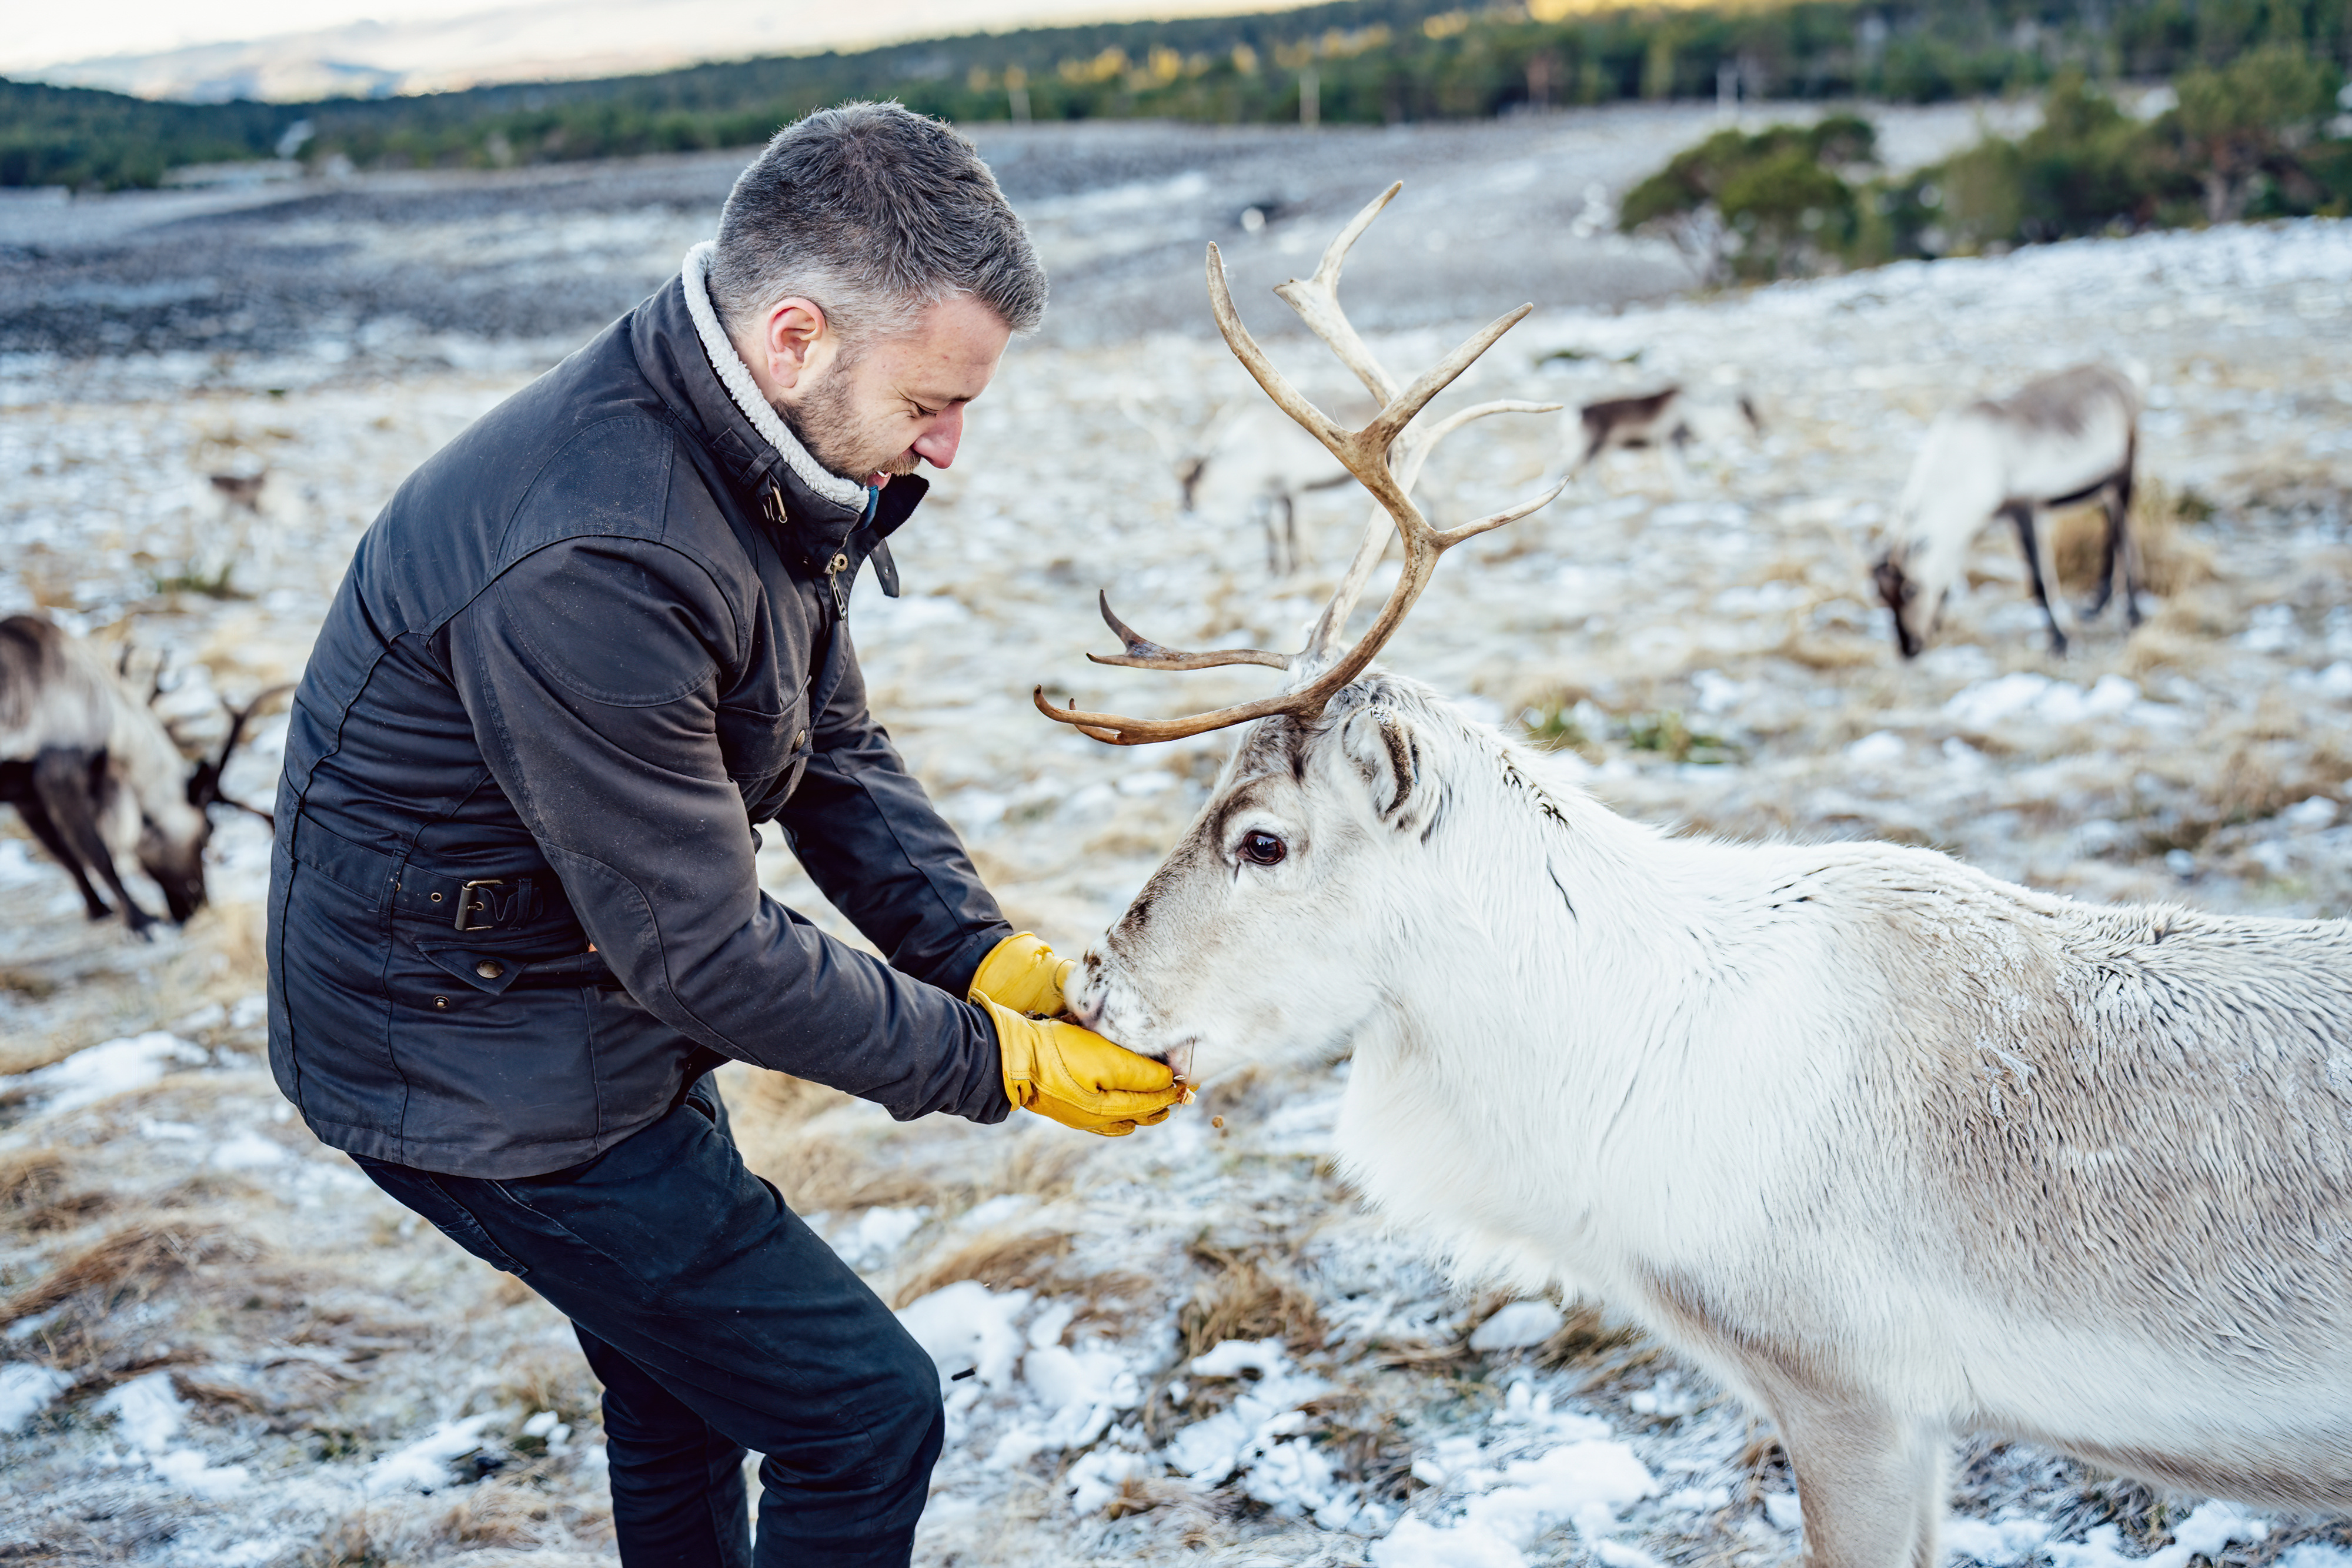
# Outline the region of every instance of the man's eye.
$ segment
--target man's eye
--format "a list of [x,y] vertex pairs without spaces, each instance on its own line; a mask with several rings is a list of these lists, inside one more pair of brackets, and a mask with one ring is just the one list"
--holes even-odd
[[1271,866],[1282,861],[1286,856],[1286,845],[1281,838],[1265,831],[1253,831],[1244,835],[1239,846],[1243,857],[1256,864]]

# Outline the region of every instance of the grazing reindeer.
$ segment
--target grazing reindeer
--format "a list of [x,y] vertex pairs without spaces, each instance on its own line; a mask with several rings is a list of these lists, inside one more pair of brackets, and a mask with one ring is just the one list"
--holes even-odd
[[1582,449],[1566,471],[1571,479],[1609,450],[1652,450],[1657,452],[1678,486],[1684,476],[1682,455],[1703,433],[1717,439],[1729,432],[1713,427],[1742,421],[1752,434],[1762,434],[1762,422],[1752,400],[1745,393],[1733,393],[1727,407],[1720,409],[1688,395],[1681,385],[1672,385],[1645,396],[1612,399],[1582,405],[1579,416]]
[[1210,291],[1225,340],[1277,404],[1331,448],[1380,501],[1404,543],[1405,570],[1368,634],[1343,649],[1341,631],[1384,540],[1370,533],[1301,653],[1161,651],[1113,622],[1129,651],[1102,662],[1174,670],[1246,661],[1289,671],[1283,694],[1178,720],[1039,708],[1101,740],[1134,745],[1255,720],[1188,834],[1074,974],[1066,1000],[1076,1019],[1200,1081],[1244,1063],[1355,1053],[1337,1133],[1343,1167],[1374,1204],[1449,1251],[1457,1269],[1592,1294],[1631,1316],[1775,1419],[1794,1469],[1814,1568],[1935,1568],[1949,1434],[2000,1430],[2157,1482],[2287,1510],[2352,1508],[2352,926],[2086,905],[2002,883],[1929,851],[1876,843],[1737,845],[1669,835],[1613,815],[1558,768],[1413,683],[1367,669],[1451,547],[1550,497],[1444,533],[1429,527],[1394,473],[1427,449],[1412,416],[1514,320],[1507,316],[1405,390],[1370,357],[1335,303],[1340,259],[1385,196],[1336,240],[1312,280],[1279,289],[1383,404],[1362,430],[1339,428],[1283,379],[1237,319],[1213,247]]
[[1253,413],[1214,414],[1197,440],[1180,440],[1165,423],[1146,418],[1129,402],[1121,403],[1129,419],[1150,434],[1179,486],[1183,513],[1229,516],[1244,513],[1265,534],[1269,574],[1280,578],[1297,571],[1300,563],[1297,528],[1297,506],[1299,496],[1351,483],[1344,469],[1334,471],[1327,454],[1288,423]]
[[1993,516],[2007,517],[2016,530],[2036,598],[2045,613],[2053,653],[2067,652],[2068,635],[2050,528],[2036,525],[2041,511],[2097,498],[2105,508],[2106,530],[2100,583],[2084,614],[2095,618],[2109,602],[2119,570],[2128,625],[2140,625],[2138,551],[2127,529],[2136,458],[2138,395],[2131,382],[2109,367],[2084,364],[2033,381],[2006,400],[1983,400],[1941,414],[1931,427],[1905,487],[1888,547],[1874,568],[1880,596],[1893,612],[1897,645],[1904,658],[1916,657],[1935,631],[1952,585],[1960,579],[1969,544]]
[[156,922],[125,890],[117,869],[118,859],[131,858],[162,889],[172,921],[183,924],[206,901],[203,854],[210,835],[209,807],[224,802],[268,820],[268,814],[221,796],[220,774],[258,705],[288,688],[272,688],[241,708],[230,707],[230,729],[218,755],[189,769],[165,725],[130,692],[90,647],[42,619],[19,615],[0,622],[0,800],[14,805],[34,837],[71,873],[92,921],[114,913],[91,886],[92,873],[106,884],[130,929],[144,936]]

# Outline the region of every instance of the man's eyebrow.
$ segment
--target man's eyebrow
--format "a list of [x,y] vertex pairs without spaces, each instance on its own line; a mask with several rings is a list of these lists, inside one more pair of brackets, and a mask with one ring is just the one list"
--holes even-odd
[[948,403],[959,402],[968,402],[975,400],[981,393],[908,388],[902,388],[900,395],[923,406],[943,406]]

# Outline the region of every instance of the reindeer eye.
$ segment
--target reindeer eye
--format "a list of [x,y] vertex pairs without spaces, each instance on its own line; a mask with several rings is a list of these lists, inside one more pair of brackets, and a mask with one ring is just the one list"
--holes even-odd
[[1270,866],[1282,861],[1286,856],[1286,845],[1281,838],[1265,831],[1253,831],[1244,835],[1240,844],[1240,852],[1244,858],[1255,863]]

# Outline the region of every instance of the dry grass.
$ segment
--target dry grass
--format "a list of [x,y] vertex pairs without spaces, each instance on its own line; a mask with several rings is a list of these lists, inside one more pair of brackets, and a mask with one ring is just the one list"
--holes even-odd
[[[2174,491],[2160,481],[2146,480],[2136,488],[2130,526],[2138,548],[2142,583],[2148,591],[2166,598],[2216,578],[2212,547],[2187,530],[2209,510],[2193,494]],[[2073,507],[2051,517],[2052,545],[2061,584],[2070,594],[2092,591],[2098,582],[2105,551],[2105,515],[2103,507]]]
[[1200,1241],[1188,1249],[1190,1257],[1207,1274],[1178,1312],[1179,1362],[1186,1362],[1229,1339],[1278,1339],[1297,1350],[1319,1348],[1327,1336],[1311,1291],[1264,1249],[1228,1249]]
[[528,1414],[552,1410],[562,1421],[575,1426],[600,1418],[601,1391],[582,1355],[572,1348],[534,1348],[519,1353],[505,1367],[496,1390],[501,1403],[520,1406]]
[[30,1233],[72,1229],[110,1206],[112,1200],[101,1193],[70,1190],[66,1155],[55,1148],[37,1148],[0,1158],[0,1229]]
[[436,1542],[463,1549],[493,1547],[530,1548],[546,1543],[552,1511],[546,1495],[524,1482],[497,1477],[472,1487],[434,1523],[431,1533]]
[[90,1297],[92,1305],[102,1312],[128,1301],[143,1300],[194,1266],[231,1252],[236,1246],[228,1234],[211,1228],[160,1226],[133,1221],[50,1270],[44,1278],[0,1305],[0,1323],[12,1322],[80,1297]]
[[937,1290],[964,1280],[975,1280],[993,1291],[1032,1288],[1053,1272],[1052,1266],[1071,1250],[1071,1237],[1056,1231],[989,1230],[927,1263],[902,1282],[892,1297],[893,1308],[900,1308]]

